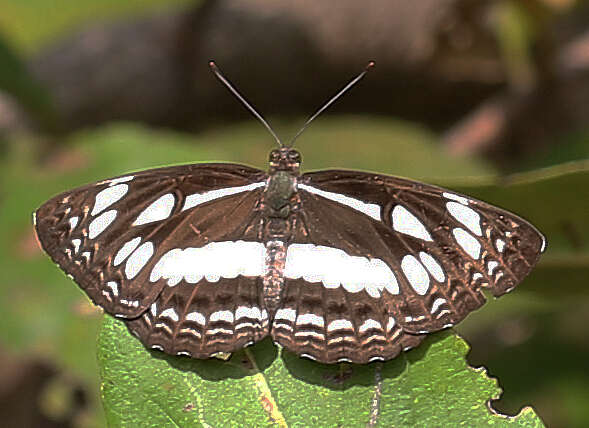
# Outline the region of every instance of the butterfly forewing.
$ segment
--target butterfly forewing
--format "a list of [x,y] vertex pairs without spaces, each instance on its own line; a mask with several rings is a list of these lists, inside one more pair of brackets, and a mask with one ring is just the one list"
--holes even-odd
[[[208,243],[211,234],[219,233],[219,228],[225,228],[222,233],[243,228],[243,222],[252,216],[257,191],[263,184],[266,176],[264,172],[240,165],[224,164],[198,164],[152,170],[88,185],[56,196],[41,206],[35,214],[37,235],[43,247],[57,264],[80,285],[94,302],[112,314],[127,318],[137,316],[144,312],[160,294],[164,281],[149,282],[150,272],[161,255],[173,248]],[[237,216],[233,229],[224,222],[224,215],[219,222],[219,211],[208,208],[214,201],[222,202],[230,199],[228,205],[222,207],[230,214]],[[243,205],[243,196],[250,196],[250,204]],[[203,209],[203,213],[195,217],[194,212]]]

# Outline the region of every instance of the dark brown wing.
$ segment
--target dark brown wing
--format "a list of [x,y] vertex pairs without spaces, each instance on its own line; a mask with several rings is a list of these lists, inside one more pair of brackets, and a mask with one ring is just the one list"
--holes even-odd
[[222,237],[234,238],[251,232],[253,217],[266,177],[264,172],[244,166],[231,164],[196,164],[150,170],[81,187],[54,197],[40,207],[34,215],[36,231],[43,248],[60,267],[77,282],[93,301],[111,314],[125,318],[132,318],[140,315],[152,304],[163,288],[165,280],[149,282],[149,274],[157,260],[171,248],[187,246],[200,246]]
[[408,334],[430,333],[455,324],[486,301],[480,289],[487,288],[497,297],[513,289],[533,268],[545,246],[545,239],[532,225],[515,215],[480,201],[436,187],[398,178],[366,173],[341,171],[322,171],[303,175],[299,187],[302,208],[300,241],[342,249],[351,255],[382,259],[394,273],[400,290],[399,294],[390,294],[386,289],[382,292],[381,303]]

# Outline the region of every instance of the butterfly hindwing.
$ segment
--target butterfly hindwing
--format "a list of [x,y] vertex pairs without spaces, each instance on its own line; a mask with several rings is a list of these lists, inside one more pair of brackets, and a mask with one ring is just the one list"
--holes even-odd
[[126,322],[129,330],[138,337],[148,347],[161,350],[173,355],[185,355],[197,358],[207,358],[219,352],[230,353],[261,340],[269,333],[269,323],[268,314],[261,302],[261,279],[256,277],[239,276],[235,278],[221,278],[213,283],[203,279],[194,284],[183,280],[172,286],[165,286],[158,297],[141,317]]
[[291,351],[303,356],[325,363],[333,363],[345,361],[357,363],[366,363],[376,360],[387,360],[395,357],[402,351],[415,347],[423,340],[424,336],[405,333],[392,314],[390,314],[379,299],[375,299],[363,293],[352,293],[341,287],[327,288],[320,283],[311,283],[302,279],[286,279],[285,293],[272,325],[272,336],[275,341]]
[[[227,234],[238,228],[243,228],[251,217],[266,176],[264,172],[240,165],[226,164],[197,164],[151,170],[87,185],[54,197],[40,207],[35,214],[36,232],[43,247],[57,264],[77,282],[93,301],[109,313],[126,318],[138,316],[150,306],[161,291],[164,281],[149,282],[149,274],[158,259],[169,249],[186,245],[204,245],[213,235]],[[226,201],[224,213],[209,208],[212,202]]]

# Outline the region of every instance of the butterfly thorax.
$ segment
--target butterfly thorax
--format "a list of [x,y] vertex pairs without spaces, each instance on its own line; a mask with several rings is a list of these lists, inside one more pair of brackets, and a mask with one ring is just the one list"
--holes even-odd
[[264,203],[266,215],[270,217],[289,218],[291,198],[295,192],[296,186],[296,177],[285,171],[278,171],[269,177],[264,194]]
[[297,151],[286,147],[278,149],[272,150],[269,156],[269,169],[268,173],[269,177],[265,190],[263,200],[263,204],[266,216],[273,217],[288,218],[293,196],[296,192],[296,184],[297,178],[300,174],[300,168],[301,156]]

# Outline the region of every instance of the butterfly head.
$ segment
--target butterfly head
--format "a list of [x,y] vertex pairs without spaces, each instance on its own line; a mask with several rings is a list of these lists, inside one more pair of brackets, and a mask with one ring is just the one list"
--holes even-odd
[[289,147],[281,147],[281,148],[272,150],[269,155],[270,173],[278,171],[285,171],[298,174],[301,162],[301,156],[299,152]]

